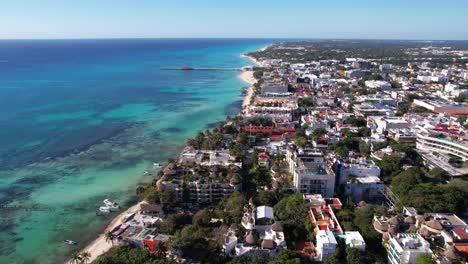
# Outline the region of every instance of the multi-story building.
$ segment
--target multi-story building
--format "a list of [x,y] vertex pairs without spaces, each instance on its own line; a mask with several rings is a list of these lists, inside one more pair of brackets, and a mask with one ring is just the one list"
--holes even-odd
[[406,120],[406,119],[399,117],[382,117],[378,116],[380,117],[375,117],[373,118],[375,123],[377,127],[376,129],[378,133],[382,133],[391,129],[403,129],[411,127],[411,123]]
[[371,71],[367,70],[350,70],[345,72],[346,77],[351,78],[360,78],[371,75],[372,74]]
[[468,104],[464,103],[455,103],[438,98],[436,99],[415,99],[413,100],[413,104],[417,106],[423,107],[435,113],[445,113],[459,115],[467,115],[468,113]]
[[436,152],[440,153],[440,152],[458,157],[463,161],[468,161],[468,146],[462,142],[458,142],[450,140],[446,138],[440,138],[431,136],[427,134],[419,133],[417,136],[417,140],[416,145],[417,149],[428,151]]
[[354,202],[365,201],[371,201],[382,198],[384,192],[385,184],[381,181],[379,177],[375,176],[366,176],[362,177],[354,177],[349,180],[346,185],[345,190],[345,195],[349,195]]
[[335,175],[324,160],[322,153],[311,149],[295,149],[289,148],[286,156],[290,167],[290,171],[293,175],[293,184],[297,192],[306,194],[311,193],[320,194],[326,197],[332,197],[334,193]]
[[366,117],[371,116],[395,116],[395,110],[391,108],[383,105],[364,103],[356,105],[353,106],[354,112],[356,116]]
[[369,80],[367,81],[365,81],[365,86],[369,88],[376,89],[378,88],[383,89],[391,89],[391,84],[385,81],[381,81]]
[[289,97],[281,97],[277,98],[273,97],[257,97],[252,105],[246,109],[245,114],[245,118],[248,119],[255,117],[261,117],[270,119],[275,120],[284,120],[291,121],[293,118],[293,114],[298,108],[296,99]]
[[216,182],[203,182],[201,181],[185,182],[182,180],[174,180],[172,181],[163,183],[164,187],[170,188],[175,191],[175,198],[177,202],[190,202],[196,204],[201,204],[203,203],[208,204],[219,201],[230,196],[234,191],[236,187],[232,184],[228,184]]
[[321,261],[334,253],[338,244],[335,238],[333,233],[330,231],[319,230],[317,234],[316,239],[317,245],[316,249],[317,253],[317,257],[319,261]]
[[371,160],[364,159],[350,159],[345,161],[340,159],[335,161],[333,168],[335,172],[336,176],[336,185],[344,184],[348,181],[350,176],[355,177],[365,177],[372,176],[379,177],[381,171],[379,167]]
[[432,254],[429,243],[419,234],[400,233],[395,236],[392,236],[389,240],[387,250],[388,260],[390,264],[405,264],[416,263],[419,256],[423,254]]

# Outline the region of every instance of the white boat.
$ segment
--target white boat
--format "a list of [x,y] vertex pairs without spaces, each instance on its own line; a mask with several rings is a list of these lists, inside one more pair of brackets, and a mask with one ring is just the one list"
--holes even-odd
[[73,245],[77,245],[77,242],[70,240],[64,240],[62,241],[66,244]]
[[159,163],[153,163],[153,168],[155,169],[162,168],[162,165]]
[[108,213],[110,212],[110,208],[107,206],[101,206],[100,208],[99,206],[99,211],[103,212]]
[[119,209],[120,207],[120,205],[116,202],[114,202],[108,199],[105,199],[103,202],[106,206],[107,207],[111,210],[112,209]]

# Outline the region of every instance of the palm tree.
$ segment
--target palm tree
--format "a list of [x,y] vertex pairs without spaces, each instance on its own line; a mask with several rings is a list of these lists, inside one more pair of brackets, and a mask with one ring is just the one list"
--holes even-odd
[[113,244],[114,244],[114,241],[116,237],[115,236],[112,232],[108,231],[110,232],[108,232],[105,234],[105,238],[106,242],[110,242],[109,241]]
[[77,264],[81,262],[82,260],[81,255],[77,254],[79,253],[74,253],[72,256],[71,261],[69,262]]
[[166,256],[167,248],[164,242],[158,241],[158,242],[155,246],[154,251],[155,249],[155,255],[160,258],[162,258]]
[[84,263],[86,263],[90,260],[91,256],[91,254],[89,252],[85,251],[86,252],[82,252],[80,255],[80,256]]

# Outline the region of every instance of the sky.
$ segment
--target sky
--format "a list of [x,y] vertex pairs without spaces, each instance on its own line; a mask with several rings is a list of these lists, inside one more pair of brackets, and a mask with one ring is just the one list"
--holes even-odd
[[342,38],[369,39],[441,39],[468,40],[468,0],[327,0],[323,1],[309,0],[144,0],[0,0],[0,39],[45,39],[68,38],[238,38]]

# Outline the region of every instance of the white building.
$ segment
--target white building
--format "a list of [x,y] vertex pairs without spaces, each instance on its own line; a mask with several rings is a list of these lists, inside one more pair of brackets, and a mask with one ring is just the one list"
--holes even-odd
[[287,149],[286,157],[290,167],[290,171],[293,175],[293,185],[298,193],[309,194],[309,193],[320,194],[326,197],[331,197],[334,195],[335,177],[335,173],[330,169],[325,161],[321,152],[314,150],[306,149],[308,150],[298,149],[300,150]]
[[329,231],[319,230],[317,233],[316,238],[317,248],[316,246],[317,256],[318,260],[320,261],[334,253],[338,244],[334,236],[333,232]]
[[414,234],[400,233],[395,236],[391,237],[388,243],[389,244],[387,250],[388,260],[390,264],[408,264],[417,263],[417,259],[420,255],[425,254],[432,254],[429,243],[419,234]]
[[358,231],[347,231],[346,230],[345,235],[346,246],[353,248],[356,248],[362,251],[365,251],[366,245],[365,241],[362,236]]
[[426,151],[430,151],[440,153],[450,154],[456,156],[460,158],[464,161],[468,161],[468,145],[464,144],[461,142],[457,142],[446,139],[434,137],[428,135],[424,135],[420,133],[417,136],[416,148],[420,150]]
[[391,84],[389,82],[376,80],[367,80],[369,81],[365,81],[365,86],[369,88],[375,89],[379,88],[380,89],[391,89]]
[[238,238],[235,234],[235,230],[229,228],[228,232],[224,235],[223,248],[223,250],[226,256],[231,256],[235,254],[234,252],[236,252],[234,250],[238,242]]
[[379,69],[382,70],[391,70],[393,68],[393,64],[383,64],[379,66]]
[[459,115],[467,115],[468,113],[468,104],[459,103],[455,103],[444,100],[440,100],[432,99],[431,100],[425,99],[427,100],[419,99],[414,99],[412,104],[423,107],[436,113],[445,113]]
[[459,90],[459,85],[456,85],[451,83],[447,83],[444,88],[444,91],[448,93],[452,93],[454,91]]
[[379,177],[375,176],[367,176],[361,177],[351,178],[347,183],[345,189],[345,195],[350,195],[353,202],[358,202],[363,200],[366,201],[370,201],[381,197],[385,187],[384,183],[380,179]]
[[264,225],[270,220],[274,218],[273,209],[272,207],[266,206],[260,206],[255,209],[255,219],[256,217],[255,223],[258,225]]
[[422,75],[418,75],[416,79],[424,83],[436,82],[440,83],[441,82],[446,82],[448,81],[448,77],[444,76],[438,76]]
[[409,128],[412,124],[406,120],[406,119],[398,117],[376,117],[374,118],[373,118],[376,125],[377,125],[377,129],[376,129],[378,133],[382,133],[391,129],[400,129]]

